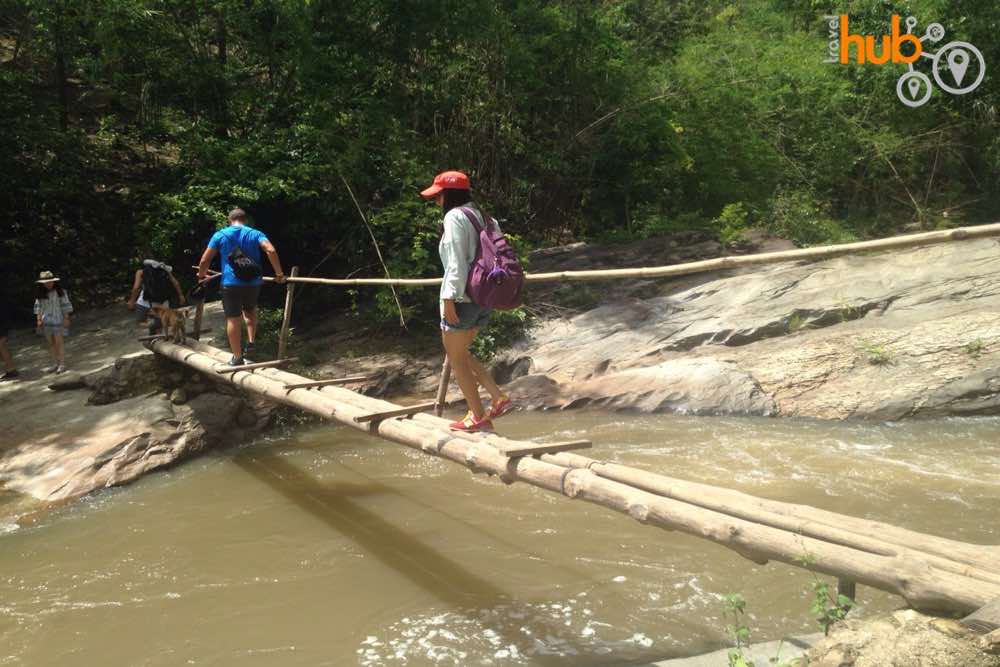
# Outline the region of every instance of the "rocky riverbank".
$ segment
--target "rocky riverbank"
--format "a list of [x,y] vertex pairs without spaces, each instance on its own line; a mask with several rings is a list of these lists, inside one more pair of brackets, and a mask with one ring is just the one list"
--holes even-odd
[[[20,381],[0,384],[0,414],[3,418],[4,435],[0,452],[0,483],[8,501],[0,507],[0,513],[10,516],[43,504],[68,500],[101,488],[130,482],[147,472],[225,443],[241,442],[260,431],[269,421],[272,406],[239,395],[230,387],[208,381],[150,353],[134,339],[139,333],[124,309],[105,309],[82,314],[75,320],[73,335],[67,339],[67,357],[71,371],[60,375],[46,375],[39,370],[47,361],[42,343],[31,332],[17,331],[11,336],[11,348],[23,374]],[[216,306],[208,308],[206,321],[217,330],[222,326],[221,314]]]
[[[669,279],[533,285],[528,298],[537,326],[492,364],[497,375],[524,408],[565,409],[589,406],[618,410],[896,420],[909,417],[996,414],[1000,408],[1000,241],[985,239],[802,263],[793,262]],[[121,308],[80,314],[66,352],[73,372],[59,377],[39,373],[46,360],[42,343],[29,331],[14,332],[10,344],[25,375],[20,382],[0,384],[0,410],[6,430],[0,450],[0,483],[5,491],[52,503],[107,486],[125,483],[151,470],[220,444],[244,440],[267,425],[272,408],[154,357],[135,340],[137,329]],[[411,337],[377,339],[374,331],[332,317],[296,336],[297,344],[317,351],[310,372],[319,377],[364,374],[371,378],[361,390],[379,396],[432,395],[442,357],[433,331],[419,345],[404,346]],[[679,263],[719,255],[723,249],[713,240],[692,233],[609,247],[576,244],[536,252],[530,259],[531,271],[548,271]],[[756,238],[743,251],[762,252],[789,247],[780,240]],[[206,324],[221,340],[222,316],[217,303],[206,308]],[[449,398],[459,397],[453,382]]]

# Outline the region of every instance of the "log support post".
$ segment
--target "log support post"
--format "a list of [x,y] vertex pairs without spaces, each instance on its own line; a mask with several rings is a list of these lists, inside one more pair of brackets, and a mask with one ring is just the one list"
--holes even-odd
[[201,300],[196,307],[193,326],[192,338],[199,341],[202,331],[202,327],[201,327],[204,309],[204,300]]
[[450,382],[451,368],[447,355],[445,355],[442,366],[438,389],[435,403],[434,412],[435,416],[442,417],[448,387]]
[[[291,312],[293,303],[295,286],[293,282],[286,282],[286,295],[284,307],[282,324],[279,338],[277,354],[278,358],[284,358],[286,353],[290,326]],[[299,266],[293,266],[291,270],[290,277],[295,279],[298,275]]]
[[852,580],[844,578],[838,578],[838,596],[843,596],[849,598],[852,602],[856,602],[856,582]]

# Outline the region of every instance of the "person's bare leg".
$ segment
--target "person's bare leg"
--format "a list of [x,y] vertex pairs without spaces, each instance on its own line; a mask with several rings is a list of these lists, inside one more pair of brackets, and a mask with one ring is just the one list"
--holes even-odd
[[485,412],[478,391],[478,383],[474,374],[471,363],[472,358],[468,348],[475,335],[475,331],[455,330],[457,331],[442,331],[442,338],[444,347],[451,364],[453,374],[466,400],[467,405],[477,420],[484,418]]
[[64,340],[62,335],[55,335],[53,338],[54,345],[53,346],[56,361],[58,365],[64,365]]
[[475,377],[479,384],[485,388],[495,403],[506,396],[496,383],[487,369],[483,366],[481,362],[470,353],[469,355],[471,368]]
[[9,372],[16,370],[11,353],[8,348],[7,341],[7,336],[3,337],[0,337],[0,360],[2,360],[5,371]]
[[256,339],[256,333],[258,320],[256,307],[251,311],[243,311],[243,318],[246,324],[247,330],[247,335],[248,343],[254,343]]
[[241,317],[226,317],[226,329],[228,341],[233,355],[238,359],[242,358],[241,345]]
[[54,336],[49,334],[45,334],[46,341],[49,353],[53,360],[54,364],[58,364],[58,358],[55,349]]

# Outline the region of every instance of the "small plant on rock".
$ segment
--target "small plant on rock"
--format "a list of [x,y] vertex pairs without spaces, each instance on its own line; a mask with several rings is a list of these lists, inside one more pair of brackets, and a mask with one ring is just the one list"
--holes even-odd
[[983,341],[979,338],[978,338],[968,343],[963,347],[966,353],[974,358],[978,358],[983,352],[984,346]]
[[866,357],[869,363],[873,365],[879,366],[890,365],[893,361],[893,356],[891,351],[883,344],[870,341],[864,341],[861,345],[861,350]]

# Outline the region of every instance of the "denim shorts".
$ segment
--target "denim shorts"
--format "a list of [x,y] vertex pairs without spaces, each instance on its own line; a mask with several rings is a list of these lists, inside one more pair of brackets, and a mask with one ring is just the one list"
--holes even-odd
[[483,308],[476,304],[471,302],[456,302],[455,307],[460,322],[456,325],[449,324],[442,316],[440,326],[443,331],[468,330],[481,328],[488,323],[492,310],[487,308]]
[[47,336],[69,336],[69,329],[61,324],[52,324],[44,323],[42,327],[43,334]]

